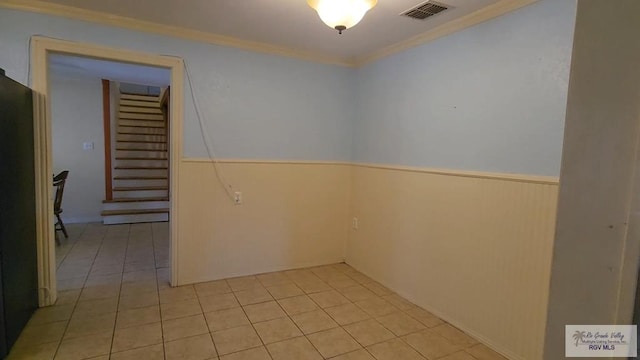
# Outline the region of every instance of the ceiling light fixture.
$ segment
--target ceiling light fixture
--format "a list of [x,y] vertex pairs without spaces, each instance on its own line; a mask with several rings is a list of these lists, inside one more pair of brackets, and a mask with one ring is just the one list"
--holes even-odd
[[359,23],[367,12],[376,5],[377,0],[307,0],[309,6],[316,10],[322,21],[330,27],[338,30],[340,35],[343,31],[352,27]]

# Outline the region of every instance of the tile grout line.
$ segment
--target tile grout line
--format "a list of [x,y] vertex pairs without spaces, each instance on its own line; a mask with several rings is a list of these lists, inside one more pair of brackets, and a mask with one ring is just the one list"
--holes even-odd
[[[54,359],[57,354],[64,338],[66,332],[70,323],[73,313],[81,295],[83,289],[80,289],[80,293],[78,294],[78,298],[74,301],[72,310],[64,330],[60,339],[59,340],[54,353]],[[60,261],[60,265],[55,268],[57,273],[58,268],[63,264],[67,257],[67,256],[75,246],[79,240],[84,234],[88,226],[89,225],[85,224],[84,225],[82,230],[69,250],[63,257],[64,258]],[[60,281],[56,277],[56,282]],[[84,281],[86,282],[87,277]],[[88,278],[88,273],[87,276]]]
[[89,225],[85,224],[84,225],[81,232],[76,239],[71,247],[62,257],[62,259],[60,259],[60,263],[56,265],[56,272],[66,259],[68,255],[72,250],[73,248],[77,243],[79,238],[82,237],[88,226]]
[[[125,252],[125,262],[123,265],[122,280],[124,280],[124,275],[128,273],[138,272],[141,271],[146,271],[144,270],[140,270],[124,271],[124,267],[126,264],[126,256],[128,252],[129,248],[130,241],[131,229],[135,224],[129,224],[129,228],[130,230],[127,237],[127,244]],[[135,350],[155,345],[157,344],[151,345],[146,345],[134,347],[124,350],[116,352],[116,354]],[[135,327],[143,326],[152,324],[154,323],[149,323],[151,324],[133,325],[121,329],[129,329]],[[156,283],[156,291],[158,291],[157,276],[155,269],[154,270],[154,275]],[[124,282],[125,281],[121,281],[121,293]],[[116,311],[116,316],[118,316],[120,312],[119,310]],[[118,309],[119,307],[120,298],[118,299]],[[155,255],[154,257],[154,268],[155,266]],[[112,342],[115,337],[115,336],[112,337]],[[109,357],[113,354],[110,352]],[[114,327],[114,335],[116,330]],[[137,309],[142,309],[141,307]],[[155,305],[151,305],[150,307]],[[164,347],[163,352],[164,354]]]
[[[302,335],[305,339],[315,350],[320,356],[320,357],[324,359],[324,357],[319,350],[307,336],[311,334],[305,334],[295,321],[290,317],[292,316],[285,312],[285,315],[289,317],[290,321],[298,328]],[[308,295],[311,294],[305,291],[306,290],[301,289],[304,295],[308,297],[320,310],[324,312],[323,308]],[[292,278],[286,275],[289,279],[296,287],[300,288]],[[278,301],[276,301],[277,304],[284,310]],[[328,285],[322,279],[319,280]],[[309,312],[316,311],[317,310],[313,310]]]
[[[402,337],[397,335],[377,319],[395,313],[404,315],[425,326],[425,329],[413,331],[401,336],[405,336],[432,329],[440,325],[430,327],[412,315],[407,312],[415,308],[425,310],[418,306],[407,301],[413,307],[404,309],[404,304],[398,305],[384,297],[398,294],[391,292],[386,295],[377,291],[373,291],[357,279],[362,279],[359,273],[350,271],[343,270],[337,267],[330,267],[330,265],[313,267],[313,270],[309,270],[309,275],[313,276],[313,280],[323,284],[328,288],[326,290],[316,291],[311,287],[309,291],[302,290],[302,294],[284,297],[277,299],[271,294],[268,288],[262,280],[258,277],[261,274],[249,275],[257,282],[249,289],[257,289],[257,285],[269,294],[271,299],[254,303],[259,304],[274,301],[283,313],[282,317],[293,323],[301,335],[269,343],[269,345],[280,343],[303,337],[308,341],[317,352],[320,353],[310,340],[308,336],[316,333],[333,329],[339,328],[343,331],[361,347],[358,349],[354,350],[332,356],[331,359],[363,350],[368,354],[374,355],[347,331],[345,327],[361,322],[372,320],[386,330],[391,332],[393,338],[371,344],[369,346],[373,346],[378,344],[397,339],[398,340],[412,350],[417,351],[417,349],[405,341]],[[316,304],[316,309],[302,312],[300,314],[320,311],[331,319],[336,323],[336,327],[305,334],[291,316],[299,315],[297,314],[291,315],[284,311],[284,307],[280,304],[279,300],[295,297],[303,296],[311,300],[311,303]],[[323,292],[332,292],[346,299],[350,305],[354,305],[359,309],[365,312],[369,318],[343,325],[340,324],[319,305],[321,304],[310,295],[322,293]],[[332,271],[338,276],[345,276],[355,281],[355,284],[350,287],[358,286],[364,287],[375,295],[369,298],[377,300],[379,299],[391,305],[395,310],[388,314],[376,316],[370,314],[355,302],[362,302],[369,299],[367,298],[353,301],[345,296],[343,292],[349,287],[343,287],[339,288],[330,284],[337,284],[338,280],[332,281],[333,277]],[[158,258],[161,254],[156,253],[156,243],[156,232],[151,224],[151,249],[153,253],[154,269],[155,280],[156,280],[155,288],[159,296],[160,290],[160,284],[158,276]],[[198,301],[200,312],[205,320],[206,327],[209,333],[209,336],[217,355],[220,356],[213,338],[213,334],[206,319],[203,304],[201,299],[207,296],[200,296],[194,285],[190,285],[193,290]],[[123,282],[125,274],[124,267],[129,252],[132,248],[131,238],[134,228],[129,224],[127,235],[127,243],[125,249],[125,263],[121,272],[120,283],[120,291],[119,295],[121,295],[123,286]],[[254,323],[249,320],[249,324],[258,337],[262,345],[248,348],[232,352],[223,356],[261,347],[265,348],[269,357],[273,358],[267,346],[260,336],[255,325],[261,323],[273,320],[275,319],[271,319]],[[102,237],[92,261],[89,274],[85,278],[85,287],[91,276],[91,270],[95,265],[101,250],[104,248],[109,232],[102,232]],[[228,279],[222,279],[229,289],[245,317],[249,319],[245,306],[255,305],[253,304],[241,305],[237,293],[247,289],[240,289],[235,291],[230,287]],[[283,272],[281,272],[285,277],[287,282],[291,282],[295,287],[299,288],[298,283],[304,283],[303,278],[299,277],[293,277]],[[465,353],[475,359],[467,350],[476,345],[483,343],[478,342],[471,345],[460,345],[460,349],[452,354],[459,352]],[[162,315],[160,321],[162,337],[163,353],[163,358],[167,358],[165,343]],[[85,289],[83,285],[80,295],[75,301],[71,316],[75,315],[76,308],[80,302],[80,298]],[[115,322],[111,340],[110,357],[115,338]],[[116,311],[116,324],[119,314],[119,309],[120,297],[118,295]],[[364,283],[376,285],[378,283],[372,280]],[[162,314],[161,302],[159,298],[158,303],[161,316]],[[58,343],[58,347],[56,350],[56,356],[62,342],[62,338]],[[204,334],[198,334],[181,338],[188,338],[200,336]],[[64,331],[65,334],[71,322],[70,318]],[[452,341],[437,333],[443,340]],[[80,236],[81,239],[87,229],[85,228]],[[76,240],[72,247],[78,245],[79,240]],[[211,297],[220,294],[210,294]],[[65,256],[69,255],[71,250]],[[62,259],[61,263],[66,261]],[[443,324],[449,324],[444,321]],[[421,357],[423,355],[418,351]],[[404,298],[400,297],[400,299],[405,300]],[[231,328],[238,326],[232,326]]]
[[[225,280],[225,281],[231,290],[233,295],[248,321],[259,340],[270,358],[273,359],[273,358],[267,349],[266,345],[260,336],[257,330],[254,325],[249,318],[249,317],[245,310],[243,305],[240,302],[233,289],[226,279]],[[258,279],[254,276],[257,282],[262,286]],[[252,349],[252,348],[248,348],[250,349],[239,350],[242,351]],[[227,355],[232,354],[230,353],[228,354],[224,354]],[[254,347],[253,348],[257,348],[258,346]],[[241,291],[243,290],[238,290]]]
[[[360,344],[364,350],[374,358],[375,358],[374,354],[369,351],[368,347],[386,342],[395,339],[399,339],[403,341],[400,336],[398,336],[392,331],[383,324],[379,322],[375,316],[371,316],[371,320],[373,320],[385,329],[391,333],[394,337],[394,338],[374,343],[367,346],[365,346],[356,339],[354,337],[354,340]],[[350,279],[354,281],[359,285],[355,286],[360,286],[366,289],[368,289],[360,283],[355,279],[345,272],[341,271],[340,271],[343,275],[347,276]],[[360,308],[356,303],[355,301],[351,301],[351,300],[347,298],[348,301],[353,304],[357,306]],[[346,298],[342,292],[338,289],[335,290],[341,295]],[[374,295],[382,299],[383,299],[383,297],[379,295],[374,293]],[[402,312],[404,315],[404,311],[396,307],[398,311],[398,312]],[[367,299],[363,299],[359,301],[366,300]],[[369,321],[367,320],[361,320],[364,321]],[[347,332],[345,328],[345,332],[349,333]],[[342,262],[345,264],[347,263]],[[389,303],[392,305],[394,304]],[[381,315],[384,316],[386,315]]]
[[[153,222],[149,225],[151,228],[151,248],[153,251],[153,261],[154,273],[156,276],[156,290],[158,293],[158,312],[160,315],[160,333],[162,336],[162,358],[167,360],[167,352],[165,347],[164,334],[164,323],[162,319],[162,304],[160,300],[160,285],[158,282],[158,259],[156,256],[156,234],[153,228]],[[169,271],[171,271],[171,266],[169,266]]]
[[[160,318],[160,325],[162,341],[163,355],[163,359],[167,360],[166,350],[165,343],[165,338],[163,322],[162,309],[162,303],[160,297],[160,288],[158,278],[158,265],[156,256],[155,245],[155,234],[152,222],[150,226],[151,228],[151,241],[153,253],[154,263],[154,271],[156,278],[156,290],[158,294],[158,306]],[[171,267],[169,267],[169,268],[171,272]],[[203,315],[204,318],[204,312]],[[208,324],[207,327],[208,330]]]
[[[53,358],[54,359],[56,358],[64,340],[64,338],[69,328],[72,319],[84,290],[90,274],[91,268],[92,268],[98,253],[98,250],[97,250],[88,273],[87,274],[80,293],[78,297],[74,303],[73,308],[64,331],[57,348]],[[87,224],[83,230],[83,231],[65,257],[66,261],[66,257],[84,236],[88,226]],[[103,242],[106,235],[106,230],[102,232],[102,235],[99,248],[101,247]]]
[[[344,329],[344,326],[340,324],[329,314],[315,301],[309,295],[309,298],[317,304],[320,310],[321,310],[335,322],[339,326],[335,327],[341,329],[351,338],[362,347],[361,348],[353,351],[337,355],[328,359],[335,358],[343,355],[362,350],[363,348],[366,352],[366,348],[355,339],[349,332]],[[339,295],[344,296],[340,291],[332,286],[326,281],[320,278],[321,282],[322,281],[334,291],[336,291]],[[336,328],[330,328],[332,329],[327,329],[316,332],[314,334],[319,332],[331,330]],[[350,304],[356,305],[353,302],[345,297]],[[308,341],[315,347],[311,340],[307,338]],[[321,352],[316,348],[319,354]],[[331,291],[330,289],[326,291]],[[335,306],[340,306],[339,304]],[[324,358],[322,354],[320,355]],[[314,273],[314,275],[318,275]]]
[[158,280],[158,265],[156,256],[155,243],[155,235],[154,230],[153,223],[150,223],[151,233],[151,242],[154,264],[154,270],[156,285],[156,290],[158,294],[158,307],[160,318],[160,327],[162,340],[163,358],[166,360],[166,353],[164,333],[162,314],[162,308],[160,300],[160,288]]
[[[204,309],[200,300],[200,296],[195,287],[194,285],[194,291],[203,317],[208,331],[209,338],[211,339],[211,343],[213,344],[215,352],[216,352],[216,356],[219,357],[220,355],[218,351],[217,347],[213,338],[213,333],[209,327],[209,324],[206,318],[206,315]],[[199,335],[193,335],[196,336],[201,336]]]
[[[356,350],[337,355],[333,358],[347,354],[354,353],[358,351],[363,350],[369,354],[374,357],[372,353],[368,350],[366,346],[359,341],[351,334],[345,329],[345,326],[361,322],[373,320],[393,335],[393,338],[400,338],[396,335],[377,320],[375,316],[371,316],[371,315],[365,312],[370,318],[365,320],[357,321],[353,323],[344,325],[338,324],[337,328],[340,328],[362,347]],[[346,298],[341,290],[348,288],[338,288],[332,285],[327,281],[321,278],[320,279],[324,282],[332,289],[324,292],[333,291],[348,301],[348,303],[356,306],[362,310],[356,303],[356,302]],[[330,314],[326,313],[325,309],[315,300],[309,296],[311,300],[315,302],[318,305],[319,309],[329,316],[333,321],[337,323]],[[336,271],[352,280],[357,281],[350,276],[345,272],[340,270],[336,270]],[[369,345],[367,346],[371,346],[389,341],[394,339],[389,339],[381,341]],[[327,308],[331,307],[342,306],[339,304],[332,306],[327,307]],[[383,299],[381,295],[374,294],[379,298]],[[323,330],[313,333],[317,333],[323,331],[332,330],[327,328],[327,330]],[[396,307],[400,313],[400,309]],[[361,286],[361,284],[357,284]]]
[[[270,294],[273,298],[273,300],[283,312],[289,321],[294,324],[295,327],[297,328],[301,335],[297,337],[292,338],[279,341],[281,342],[301,337],[304,337],[312,346],[316,351],[317,351],[319,355],[320,353],[306,336],[300,327],[295,322],[291,317],[291,315],[287,313],[280,303],[279,302],[274,296]],[[267,352],[271,355],[268,348],[265,346]],[[261,281],[256,277],[259,283]],[[313,303],[313,299],[310,298],[310,299]],[[271,344],[274,344],[279,342],[275,342]],[[304,294],[304,292],[301,288],[300,290],[302,290]],[[291,280],[293,284],[293,281],[290,279],[289,280]],[[294,284],[297,288],[297,285]],[[270,293],[268,290],[266,291]],[[291,297],[286,297],[289,298]]]
[[111,342],[109,349],[108,357],[111,358],[117,325],[118,318],[119,312],[119,307],[120,299],[122,291],[124,275],[124,270],[126,263],[126,256],[128,251],[130,239],[131,228],[131,224],[128,224],[127,239],[123,264],[120,281],[120,287],[118,293],[116,304],[116,313],[114,321],[113,329],[112,333]]

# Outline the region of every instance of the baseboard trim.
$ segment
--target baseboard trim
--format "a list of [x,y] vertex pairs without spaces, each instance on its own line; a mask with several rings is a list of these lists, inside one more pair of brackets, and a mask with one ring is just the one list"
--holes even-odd
[[346,259],[342,258],[307,262],[288,266],[275,266],[264,269],[266,271],[256,272],[235,272],[222,274],[214,279],[203,280],[197,279],[190,279],[180,283],[182,285],[188,285],[231,278],[247,276],[253,276],[278,272],[303,269],[321,266],[326,266],[344,263]]
[[101,216],[96,216],[98,217],[77,217],[63,218],[63,222],[66,224],[70,224],[91,223],[102,223],[103,220]]

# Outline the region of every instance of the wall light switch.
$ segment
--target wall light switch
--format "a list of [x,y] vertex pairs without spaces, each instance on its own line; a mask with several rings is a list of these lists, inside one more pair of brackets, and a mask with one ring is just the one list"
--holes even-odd
[[83,149],[86,150],[93,150],[94,148],[94,143],[92,142],[84,142],[83,145]]

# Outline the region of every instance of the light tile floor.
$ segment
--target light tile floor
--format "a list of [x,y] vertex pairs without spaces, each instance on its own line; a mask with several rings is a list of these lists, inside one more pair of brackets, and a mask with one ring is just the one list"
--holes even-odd
[[100,224],[69,225],[70,236],[57,251],[58,265],[59,297],[55,306],[39,309],[25,329],[8,359],[115,359],[153,360],[157,359],[284,360],[328,359],[345,360],[395,360],[399,359],[492,360],[504,358],[447,323],[404,299],[345,264],[338,264],[222,280],[173,288],[169,286],[169,258],[168,227],[166,223],[104,226]]

